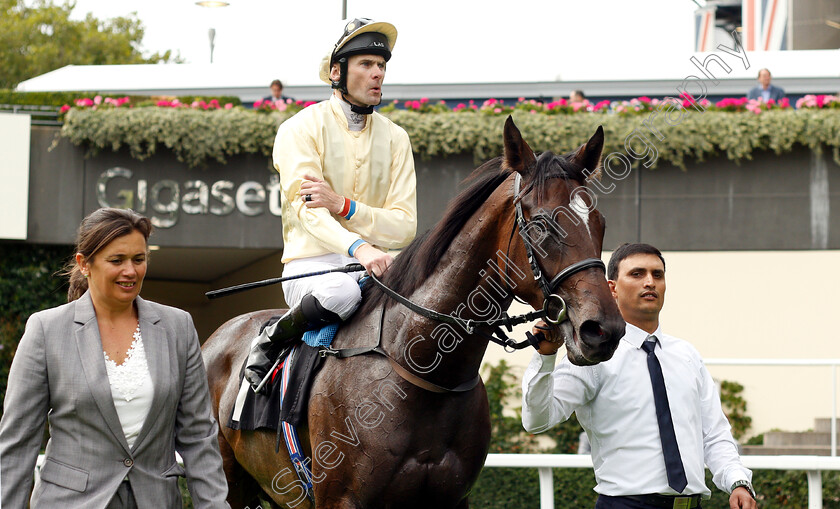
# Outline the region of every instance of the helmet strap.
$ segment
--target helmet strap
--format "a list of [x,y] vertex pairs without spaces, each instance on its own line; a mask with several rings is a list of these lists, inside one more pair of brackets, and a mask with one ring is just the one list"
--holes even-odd
[[346,77],[348,70],[348,63],[346,58],[340,58],[338,61],[340,68],[340,76],[338,81],[331,80],[331,88],[339,90],[342,94],[342,98],[347,92],[348,94],[347,87]]
[[347,81],[348,63],[346,58],[340,58],[338,61],[340,68],[340,77],[338,81],[331,81],[331,88],[340,90],[342,99],[349,104],[352,112],[357,114],[368,115],[372,114],[374,109],[373,105],[365,106],[359,106],[352,103],[345,95],[349,93],[347,89]]

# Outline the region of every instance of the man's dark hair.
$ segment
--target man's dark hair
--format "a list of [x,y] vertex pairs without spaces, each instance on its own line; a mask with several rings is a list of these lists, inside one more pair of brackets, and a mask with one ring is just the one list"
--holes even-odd
[[660,251],[655,247],[651,245],[643,243],[624,243],[613,252],[609,261],[607,275],[609,280],[615,281],[618,276],[618,268],[621,261],[628,257],[638,254],[651,254],[659,257],[663,264],[663,270],[665,266],[665,261]]
[[282,82],[278,79],[276,79],[271,82],[270,87],[276,85],[280,87],[282,89],[284,88]]

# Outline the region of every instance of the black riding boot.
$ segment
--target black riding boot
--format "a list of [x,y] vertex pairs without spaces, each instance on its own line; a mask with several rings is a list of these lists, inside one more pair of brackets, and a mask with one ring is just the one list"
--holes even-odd
[[263,330],[259,336],[252,342],[252,347],[245,367],[244,376],[255,390],[268,373],[274,360],[269,354],[273,346],[280,344],[291,344],[293,340],[300,337],[305,331],[341,321],[340,317],[335,313],[322,307],[316,298],[312,294],[307,294],[298,305],[291,309],[276,322]]

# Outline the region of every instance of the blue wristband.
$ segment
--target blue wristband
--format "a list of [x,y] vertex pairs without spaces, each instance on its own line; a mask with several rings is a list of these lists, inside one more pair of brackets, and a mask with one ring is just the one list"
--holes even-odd
[[352,244],[348,250],[349,255],[353,258],[354,254],[358,247],[365,243],[365,241],[361,239],[359,239]]
[[350,203],[350,207],[348,212],[346,216],[343,217],[348,220],[355,214],[356,210],[356,201],[351,199]]

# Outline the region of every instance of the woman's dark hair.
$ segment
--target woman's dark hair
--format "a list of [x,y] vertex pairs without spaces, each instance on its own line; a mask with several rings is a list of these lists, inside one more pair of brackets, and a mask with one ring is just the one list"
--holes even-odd
[[618,268],[621,261],[630,256],[638,254],[649,254],[658,256],[663,264],[663,270],[665,266],[665,261],[660,251],[655,247],[651,245],[643,243],[625,243],[618,247],[613,253],[609,261],[608,266],[607,276],[609,280],[615,281],[618,276]]
[[147,242],[153,228],[149,219],[129,209],[105,208],[100,208],[84,218],[80,225],[76,239],[74,255],[70,262],[65,266],[64,274],[69,276],[68,303],[82,296],[88,288],[88,281],[83,275],[75,259],[75,253],[81,253],[84,258],[90,262],[96,254],[116,238],[138,231],[142,234]]

